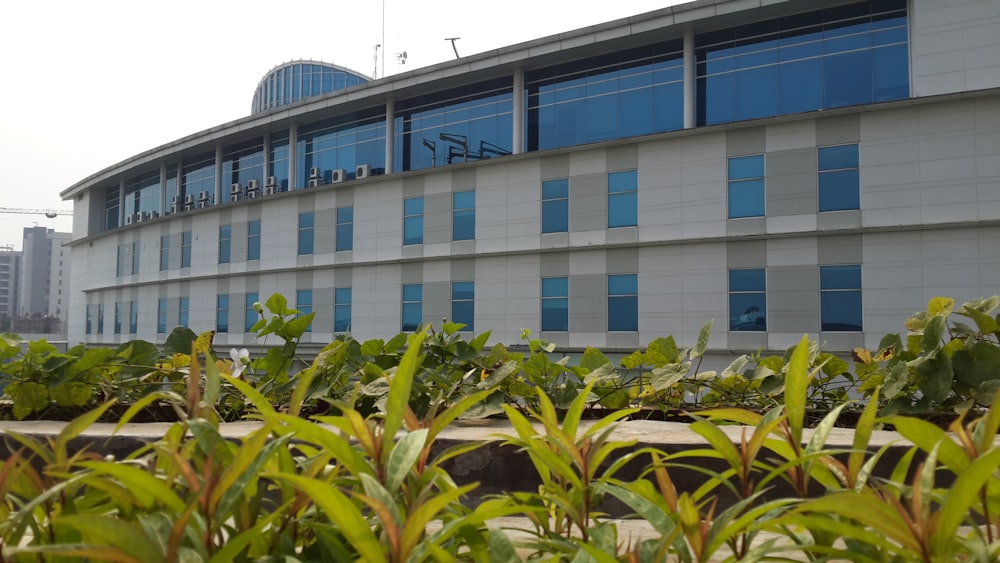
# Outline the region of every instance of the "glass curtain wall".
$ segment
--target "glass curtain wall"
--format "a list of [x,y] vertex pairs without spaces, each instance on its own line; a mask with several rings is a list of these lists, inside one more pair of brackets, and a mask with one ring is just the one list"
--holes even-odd
[[299,62],[285,65],[270,72],[257,87],[252,104],[252,114],[312,97],[368,82],[366,78],[329,65],[305,62]]
[[858,3],[730,28],[696,37],[698,120],[700,126],[905,98],[909,96],[908,46],[906,0],[871,0]]
[[674,130],[683,129],[683,65],[682,42],[678,40],[563,64],[525,73],[526,99],[527,103],[526,146],[529,151],[542,150]]
[[263,186],[264,176],[264,162],[263,141],[260,137],[249,141],[224,147],[222,161],[222,185],[224,190],[228,190],[233,184],[239,183],[245,191],[250,180],[255,180]]
[[275,176],[277,184],[277,191],[289,191],[289,135],[287,131],[279,135],[271,136],[270,143],[268,161],[269,176]]
[[511,154],[513,123],[512,76],[401,101],[397,104],[394,122],[395,161],[394,170],[401,171],[416,170],[507,155]]
[[126,181],[125,190],[125,214],[130,215],[141,212],[160,212],[160,204],[161,190],[159,169],[144,174],[130,178]]
[[200,155],[185,162],[182,171],[182,194],[191,195],[197,200],[200,192],[207,192],[209,204],[215,204],[215,154],[211,152]]
[[381,107],[341,116],[302,126],[299,130],[297,141],[298,166],[297,171],[297,190],[306,187],[310,177],[310,169],[319,168],[321,183],[331,183],[334,169],[342,169],[346,171],[346,178],[354,179],[356,165],[369,164],[374,172],[384,172],[386,134],[384,117],[385,111]]

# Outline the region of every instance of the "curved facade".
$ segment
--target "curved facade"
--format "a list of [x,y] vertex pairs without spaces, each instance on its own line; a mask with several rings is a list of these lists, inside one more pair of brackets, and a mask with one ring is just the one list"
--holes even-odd
[[357,72],[325,62],[308,60],[300,60],[282,64],[269,71],[262,79],[255,90],[252,104],[251,113],[258,113],[310,98],[319,96],[368,82],[369,78]]
[[479,332],[491,329],[493,341],[517,343],[524,328],[565,348],[634,349],[668,333],[691,345],[703,323],[715,319],[710,347],[716,350],[783,350],[808,332],[834,351],[874,345],[935,294],[967,299],[1000,292],[1000,32],[1000,4],[987,0],[965,0],[959,10],[946,0],[872,0],[860,2],[701,0],[333,91],[276,112],[256,114],[158,147],[97,173],[62,192],[75,205],[70,340],[98,344],[141,338],[161,342],[178,323],[198,332],[215,328],[219,346],[253,346],[254,303],[280,291],[300,310],[317,312],[304,346],[318,347],[346,330],[363,339],[384,337],[447,317]]

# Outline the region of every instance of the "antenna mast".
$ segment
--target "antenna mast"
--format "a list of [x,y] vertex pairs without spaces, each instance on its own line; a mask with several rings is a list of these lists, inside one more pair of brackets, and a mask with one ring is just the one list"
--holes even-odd
[[459,37],[454,37],[450,38],[445,38],[446,41],[450,41],[454,51],[456,59],[460,58],[459,54],[458,53],[455,41],[456,41],[462,38]]

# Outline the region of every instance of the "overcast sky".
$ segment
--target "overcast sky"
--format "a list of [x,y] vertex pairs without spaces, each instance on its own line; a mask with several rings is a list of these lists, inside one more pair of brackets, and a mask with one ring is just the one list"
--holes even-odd
[[[456,37],[459,56],[468,55],[677,4],[679,0],[628,0],[616,2],[559,2],[532,0],[509,0],[485,2],[431,0],[419,1],[385,0],[384,5],[377,0],[318,0],[261,1],[175,0],[171,2],[10,0],[0,11],[5,24],[0,39],[0,67],[4,76],[0,89],[0,208],[72,209],[71,203],[61,201],[58,194],[77,181],[131,156],[173,140],[248,115],[254,90],[262,77],[277,64],[296,59],[313,59],[338,64],[371,76],[375,68],[375,44],[382,44],[377,74],[388,76],[455,58],[448,37]],[[47,219],[39,215],[0,214],[0,244],[21,248],[22,228],[35,224],[70,232],[70,218]],[[397,64],[397,53],[407,52],[406,65]]]

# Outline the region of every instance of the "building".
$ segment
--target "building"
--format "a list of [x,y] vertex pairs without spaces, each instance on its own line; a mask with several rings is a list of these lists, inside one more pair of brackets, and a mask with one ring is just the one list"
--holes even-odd
[[9,332],[11,328],[11,320],[17,313],[18,272],[21,258],[21,251],[15,251],[11,245],[0,246],[0,332]]
[[1000,3],[993,0],[700,0],[322,93],[303,98],[305,70],[269,74],[258,89],[251,116],[176,140],[94,173],[61,194],[74,203],[70,340],[104,345],[139,338],[161,342],[178,323],[199,332],[215,328],[218,346],[252,345],[253,303],[281,291],[297,309],[317,314],[303,346],[313,351],[347,329],[360,339],[383,338],[447,317],[492,334],[493,342],[517,343],[524,328],[567,349],[589,346],[630,351],[666,334],[691,345],[703,323],[715,319],[710,347],[717,351],[782,350],[809,333],[837,352],[877,342],[936,294],[965,299],[1000,293]]
[[[41,326],[59,329],[51,332],[66,335],[64,327],[68,317],[70,298],[69,288],[70,272],[69,247],[63,246],[71,240],[71,233],[60,233],[45,227],[24,227],[20,265],[17,275],[18,285],[16,315],[17,317],[37,319],[27,323],[36,328]],[[50,332],[46,330],[31,330],[21,329],[21,332]],[[40,318],[48,318],[44,323],[36,320]]]

